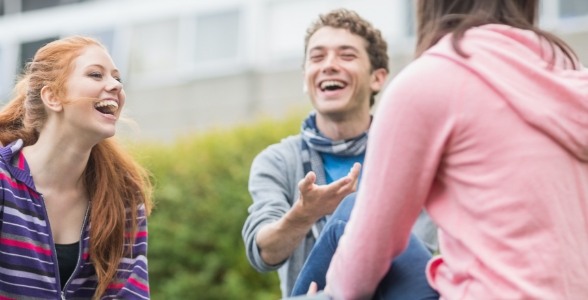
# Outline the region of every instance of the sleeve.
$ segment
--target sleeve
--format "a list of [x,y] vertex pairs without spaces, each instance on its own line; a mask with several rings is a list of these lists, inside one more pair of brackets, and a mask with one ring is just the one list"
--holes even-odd
[[451,113],[460,87],[467,78],[456,75],[458,66],[445,59],[428,56],[423,56],[404,69],[385,90],[370,131],[365,164],[355,207],[327,274],[327,288],[335,299],[368,299],[374,292],[379,282],[389,269],[390,262],[406,249],[412,227],[423,207],[429,194],[444,152],[444,148],[450,137],[456,121]]
[[289,180],[291,173],[296,171],[288,164],[289,161],[283,152],[277,149],[279,145],[273,145],[261,152],[253,161],[250,173],[249,182],[249,191],[253,201],[252,205],[248,209],[249,214],[244,224],[242,231],[242,235],[245,245],[247,258],[252,266],[258,271],[263,272],[275,270],[284,264],[272,265],[266,264],[261,257],[259,249],[256,242],[256,235],[260,228],[264,225],[278,220],[290,210],[296,193],[292,190],[296,185]]
[[138,225],[134,243],[132,246],[132,252],[125,255],[121,261],[117,273],[117,284],[119,288],[116,295],[115,299],[150,299],[150,295],[148,274],[147,251],[147,242],[148,238],[147,225],[147,219],[145,213],[145,208],[142,204],[138,210],[137,219]]

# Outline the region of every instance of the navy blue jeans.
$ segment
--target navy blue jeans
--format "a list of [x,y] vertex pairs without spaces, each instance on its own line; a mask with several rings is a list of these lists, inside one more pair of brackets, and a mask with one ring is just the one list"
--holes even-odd
[[[381,281],[374,295],[374,299],[409,299],[413,300],[426,299],[439,299],[439,294],[429,286],[425,273],[426,265],[432,254],[416,236],[411,235],[409,243],[405,251],[392,262],[390,270]],[[342,201],[325,226],[304,265],[293,288],[292,296],[305,295],[311,282],[317,282],[320,291],[326,286],[325,278],[330,262],[346,225],[355,202],[355,194],[351,194]],[[356,241],[360,242],[371,242],[369,241]]]

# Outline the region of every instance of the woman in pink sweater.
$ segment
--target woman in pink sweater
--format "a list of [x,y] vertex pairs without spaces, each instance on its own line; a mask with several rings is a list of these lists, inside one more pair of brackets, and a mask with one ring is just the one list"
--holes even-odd
[[582,67],[572,50],[562,40],[536,27],[539,4],[537,0],[419,0],[417,59],[402,71],[387,88],[374,118],[368,144],[364,171],[356,205],[328,272],[326,293],[336,299],[369,299],[394,258],[406,247],[412,225],[424,206],[438,225],[441,255],[429,262],[427,273],[429,282],[441,295],[441,299],[585,299],[588,295],[588,70]]

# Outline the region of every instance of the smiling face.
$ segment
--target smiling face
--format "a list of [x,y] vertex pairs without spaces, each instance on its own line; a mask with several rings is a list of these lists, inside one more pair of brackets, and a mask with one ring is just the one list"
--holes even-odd
[[103,47],[92,45],[85,48],[73,63],[73,67],[65,83],[65,99],[62,111],[66,126],[73,131],[83,131],[83,135],[100,140],[113,136],[115,132],[115,126],[125,102],[125,94],[120,79],[120,75],[107,51]]
[[369,114],[370,106],[370,98],[373,92],[380,90],[385,80],[387,72],[383,69],[372,70],[368,53],[366,49],[367,41],[345,29],[326,26],[319,29],[309,38],[304,69],[305,84],[310,98],[314,107],[318,113],[328,117],[340,119],[350,115],[363,114]]

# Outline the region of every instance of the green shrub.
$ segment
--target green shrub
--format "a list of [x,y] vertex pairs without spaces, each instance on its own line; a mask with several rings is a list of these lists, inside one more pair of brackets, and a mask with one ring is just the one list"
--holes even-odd
[[261,150],[284,137],[298,132],[303,115],[299,114],[281,121],[266,120],[252,125],[224,131],[219,130],[180,140],[171,145],[139,144],[132,145],[132,151],[143,165],[152,173],[155,186],[154,200],[155,207],[149,220],[149,261],[150,281],[153,299],[277,299],[281,297],[276,272],[261,274],[255,271],[246,260],[241,231],[251,201],[247,188],[248,176],[252,160]]

